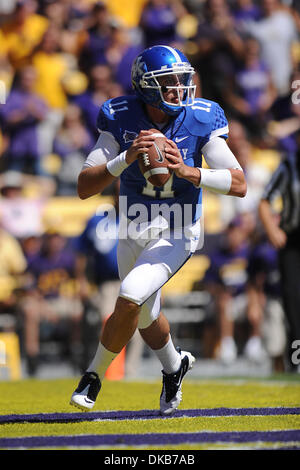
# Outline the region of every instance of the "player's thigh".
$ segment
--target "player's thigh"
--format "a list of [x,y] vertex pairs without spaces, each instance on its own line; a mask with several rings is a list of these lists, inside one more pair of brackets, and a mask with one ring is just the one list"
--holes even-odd
[[133,268],[135,264],[141,250],[141,247],[135,246],[138,245],[129,238],[125,239],[120,239],[118,243],[117,253],[117,257],[119,276],[121,282],[126,276]]
[[[118,262],[120,279],[123,280],[135,266],[137,260],[143,249],[141,245],[130,239],[120,239],[118,247]],[[151,295],[141,307],[138,326],[140,328],[147,328],[159,316],[160,310],[160,290]],[[132,290],[134,291],[136,287],[136,279],[132,276]]]
[[180,268],[187,260],[190,256],[190,251],[186,249],[186,243],[184,239],[176,239],[172,238],[166,239],[161,238],[156,240],[152,240],[139,254],[133,267],[124,278],[121,284],[120,295],[140,305],[144,303],[168,281]]

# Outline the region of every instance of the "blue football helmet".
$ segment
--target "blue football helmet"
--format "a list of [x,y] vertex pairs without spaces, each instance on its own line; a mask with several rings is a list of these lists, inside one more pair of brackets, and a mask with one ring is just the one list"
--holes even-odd
[[[186,106],[190,106],[194,103],[196,87],[192,78],[195,72],[188,60],[182,52],[177,49],[167,46],[152,46],[139,54],[132,65],[131,78],[133,87],[138,96],[146,103],[160,109],[169,115],[176,115]],[[169,89],[177,91],[178,103],[167,101],[166,95]]]

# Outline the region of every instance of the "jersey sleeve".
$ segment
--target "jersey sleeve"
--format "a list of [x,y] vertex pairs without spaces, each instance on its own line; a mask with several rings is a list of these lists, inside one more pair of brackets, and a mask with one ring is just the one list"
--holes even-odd
[[118,139],[118,134],[116,131],[117,124],[115,120],[110,116],[109,111],[109,106],[107,110],[107,101],[100,109],[97,119],[97,128],[99,132],[99,136],[97,141],[93,148],[87,157],[83,165],[83,169],[90,167],[94,167],[106,163],[116,157],[120,151],[120,145]]

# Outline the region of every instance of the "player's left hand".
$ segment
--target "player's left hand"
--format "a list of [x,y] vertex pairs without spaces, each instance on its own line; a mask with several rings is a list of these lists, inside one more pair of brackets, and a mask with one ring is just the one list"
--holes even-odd
[[173,170],[177,177],[183,178],[187,175],[187,171],[189,167],[185,164],[181,155],[180,151],[177,146],[173,141],[168,139],[167,144],[165,148],[165,155],[169,162],[168,169]]

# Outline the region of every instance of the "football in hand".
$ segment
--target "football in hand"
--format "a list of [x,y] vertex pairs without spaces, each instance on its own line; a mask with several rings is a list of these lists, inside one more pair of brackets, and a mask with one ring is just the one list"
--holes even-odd
[[165,155],[165,148],[167,139],[162,133],[155,129],[151,129],[156,138],[153,143],[149,148],[147,153],[140,154],[138,158],[139,167],[145,179],[149,181],[153,185],[157,187],[163,186],[169,179],[171,175],[171,172],[168,167],[169,162]]

